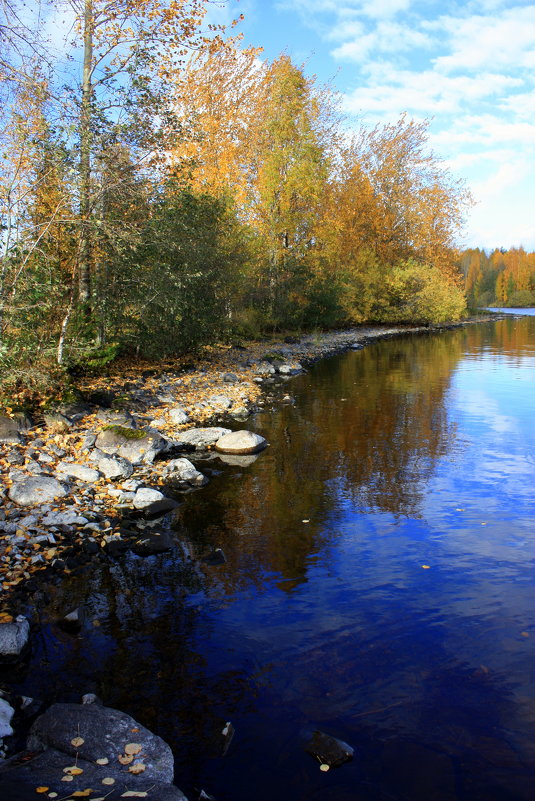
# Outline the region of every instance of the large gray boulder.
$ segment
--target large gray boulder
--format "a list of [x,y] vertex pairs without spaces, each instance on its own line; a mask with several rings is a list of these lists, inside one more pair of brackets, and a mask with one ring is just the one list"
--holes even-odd
[[61,476],[71,477],[87,483],[95,483],[100,477],[99,471],[82,464],[65,462],[58,462],[56,469],[56,473]]
[[189,444],[194,446],[195,450],[204,450],[215,444],[215,442],[225,434],[230,433],[231,429],[220,427],[206,427],[202,428],[196,428],[181,432],[176,436],[175,441],[179,444]]
[[33,507],[48,503],[57,498],[66,496],[67,492],[65,486],[56,479],[51,477],[41,476],[32,476],[15,482],[8,492],[9,498],[18,505],[23,506],[31,506]]
[[127,429],[120,426],[113,426],[100,432],[97,437],[95,445],[100,450],[110,455],[117,455],[126,459],[133,464],[151,464],[157,456],[166,452],[169,446],[168,442],[156,431],[149,429]]
[[[37,787],[47,787],[46,794],[57,793],[59,798],[82,796],[87,788],[92,788],[91,797],[106,797],[107,801],[122,799],[127,791],[143,794],[150,801],[188,801],[181,791],[173,785],[173,758],[171,750],[164,741],[123,712],[95,704],[55,704],[37,719],[31,728],[27,744],[28,752],[39,752],[27,761],[15,760],[0,767],[0,798],[34,801]],[[73,779],[65,781],[66,776]]]
[[0,663],[8,663],[17,661],[23,654],[29,642],[29,633],[30,629],[28,620],[24,616],[20,615],[13,621],[9,622],[0,623]]
[[219,452],[230,454],[254,454],[264,449],[268,443],[263,437],[253,432],[246,430],[238,430],[240,431],[230,432],[219,438],[215,444],[215,449]]
[[[109,762],[105,767],[108,771],[110,766],[118,771],[126,782],[137,777],[128,769],[129,765],[122,765],[118,760],[118,754],[128,754],[127,745],[133,743],[141,745],[139,752],[146,768],[141,775],[146,780],[155,780],[165,782],[173,782],[173,757],[170,747],[159,737],[155,735],[124,712],[95,704],[56,703],[35,721],[30,730],[27,746],[30,751],[42,751],[48,748],[53,748],[73,758],[77,757],[94,763],[98,759],[108,758]],[[72,744],[72,739],[81,738],[83,743]]]

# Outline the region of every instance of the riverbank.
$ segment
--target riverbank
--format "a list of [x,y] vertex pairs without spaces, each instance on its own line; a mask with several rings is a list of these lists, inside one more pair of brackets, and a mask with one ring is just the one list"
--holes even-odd
[[[158,520],[176,505],[167,495],[200,488],[207,480],[187,457],[195,458],[195,452],[212,449],[217,439],[229,429],[247,429],[247,418],[263,405],[263,390],[275,381],[285,381],[324,357],[386,337],[421,334],[488,319],[477,318],[459,323],[432,327],[370,326],[268,342],[254,342],[236,347],[208,347],[194,365],[172,367],[161,373],[132,368],[128,372],[92,381],[81,402],[65,405],[35,421],[23,415],[0,419],[0,465],[3,509],[0,513],[0,622],[10,622],[18,613],[27,592],[35,590],[40,578],[75,571],[100,555],[115,556],[136,544],[141,555],[149,555],[169,537],[145,546],[138,543],[150,520]],[[197,427],[213,429],[200,434],[190,434]]]

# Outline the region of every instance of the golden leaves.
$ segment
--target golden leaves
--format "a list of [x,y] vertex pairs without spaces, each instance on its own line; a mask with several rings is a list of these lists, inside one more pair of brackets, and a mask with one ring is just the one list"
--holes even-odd
[[78,737],[72,739],[71,742],[71,746],[72,744],[75,748],[79,748],[82,745],[84,744],[85,740],[82,738],[78,736]]
[[131,755],[135,755],[141,752],[142,748],[141,744],[135,743],[130,743],[125,746],[124,750],[125,754]]

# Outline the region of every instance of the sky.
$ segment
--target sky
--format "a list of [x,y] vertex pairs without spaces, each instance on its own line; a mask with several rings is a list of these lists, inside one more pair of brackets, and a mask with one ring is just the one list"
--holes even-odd
[[524,0],[467,0],[463,2],[428,0],[231,0],[219,13],[221,17],[245,15],[240,27],[246,44],[262,46],[268,60],[286,51],[309,74],[315,74],[320,83],[332,81],[341,94],[349,125],[371,125],[395,121],[405,112],[415,120],[430,119],[429,145],[454,175],[464,180],[476,200],[467,222],[461,246],[490,248],[520,246],[535,251],[535,3]]

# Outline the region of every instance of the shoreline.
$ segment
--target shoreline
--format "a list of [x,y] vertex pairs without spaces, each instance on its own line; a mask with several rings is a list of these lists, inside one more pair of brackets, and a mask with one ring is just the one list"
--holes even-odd
[[[103,551],[114,557],[130,546],[122,524],[129,511],[145,520],[170,512],[177,502],[166,505],[165,487],[174,476],[178,492],[201,488],[207,481],[187,459],[189,454],[212,449],[215,439],[191,446],[186,433],[197,429],[226,427],[247,429],[247,418],[262,407],[262,394],[276,376],[282,380],[300,373],[322,359],[384,339],[406,335],[429,334],[496,319],[495,314],[461,321],[430,326],[367,326],[282,340],[249,343],[245,346],[222,346],[209,348],[194,367],[172,373],[127,375],[97,380],[92,402],[60,407],[38,424],[23,418],[11,441],[0,444],[3,510],[0,514],[0,624],[13,621],[21,601],[21,590],[33,591],[40,579],[72,572]],[[61,495],[47,497],[44,503],[33,502],[16,489],[43,479],[55,481],[54,487],[61,486]],[[166,468],[179,461],[176,474]],[[139,490],[146,490],[144,503]]]

